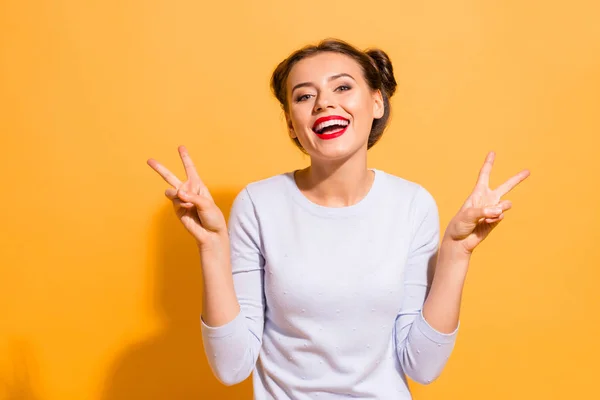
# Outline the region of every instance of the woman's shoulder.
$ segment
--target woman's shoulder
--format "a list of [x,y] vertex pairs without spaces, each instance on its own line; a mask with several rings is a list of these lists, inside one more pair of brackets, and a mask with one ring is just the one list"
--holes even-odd
[[390,173],[378,170],[383,182],[382,184],[387,197],[393,199],[396,203],[400,202],[405,203],[412,208],[426,208],[437,207],[436,201],[432,194],[425,186],[425,185],[416,181]]
[[249,182],[241,189],[237,195],[237,198],[254,203],[258,202],[262,203],[267,202],[271,202],[281,195],[285,196],[289,191],[289,187],[293,182],[293,172],[285,172],[279,174],[262,178]]
[[293,181],[293,172],[285,172],[270,176],[258,179],[247,183],[244,189],[254,195],[273,194],[274,192],[278,192],[284,189],[290,185]]
[[388,190],[392,190],[397,192],[402,195],[411,197],[417,194],[422,191],[428,192],[422,184],[404,177],[388,172],[379,169],[375,169],[376,173],[378,174],[383,186],[385,186]]

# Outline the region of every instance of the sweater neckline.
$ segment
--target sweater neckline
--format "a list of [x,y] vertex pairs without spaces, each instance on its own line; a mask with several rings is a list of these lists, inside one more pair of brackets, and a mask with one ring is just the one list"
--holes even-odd
[[380,190],[382,178],[382,171],[372,168],[369,170],[374,172],[374,179],[370,189],[365,196],[353,205],[340,207],[332,207],[320,205],[315,203],[306,197],[301,191],[297,185],[295,179],[295,174],[298,170],[291,171],[285,174],[289,193],[295,202],[303,208],[316,215],[324,217],[341,218],[358,215],[367,211],[373,204],[377,195]]

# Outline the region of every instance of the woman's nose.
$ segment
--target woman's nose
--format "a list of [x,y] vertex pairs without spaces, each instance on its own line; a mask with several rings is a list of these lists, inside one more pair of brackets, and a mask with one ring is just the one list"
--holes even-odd
[[333,108],[334,106],[332,101],[329,97],[328,95],[323,94],[319,94],[316,99],[314,106],[314,112],[320,112],[327,108]]

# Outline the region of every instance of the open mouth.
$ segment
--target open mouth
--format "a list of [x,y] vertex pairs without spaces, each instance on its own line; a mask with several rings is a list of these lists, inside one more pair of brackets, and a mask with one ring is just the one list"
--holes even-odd
[[314,125],[313,125],[312,129],[317,135],[323,139],[332,139],[341,136],[346,130],[349,124],[349,120],[343,117],[339,116],[328,116],[326,117],[322,117],[316,120]]

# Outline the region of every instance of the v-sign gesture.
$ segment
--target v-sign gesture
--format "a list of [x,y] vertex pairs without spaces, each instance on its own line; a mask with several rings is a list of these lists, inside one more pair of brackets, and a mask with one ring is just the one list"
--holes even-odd
[[499,223],[504,217],[504,212],[512,208],[512,203],[508,200],[503,200],[501,198],[529,176],[529,170],[524,170],[515,175],[493,190],[489,186],[489,180],[496,153],[490,152],[487,157],[479,175],[477,183],[473,191],[457,214],[450,222],[446,230],[445,239],[461,244],[465,251],[470,254],[489,234]]
[[170,171],[154,159],[149,159],[147,163],[172,187],[165,191],[166,197],[172,200],[175,212],[185,227],[194,237],[201,248],[210,247],[227,235],[226,221],[222,212],[215,203],[209,191],[200,178],[192,160],[184,146],[180,146],[178,150],[186,172],[187,180],[183,183]]

